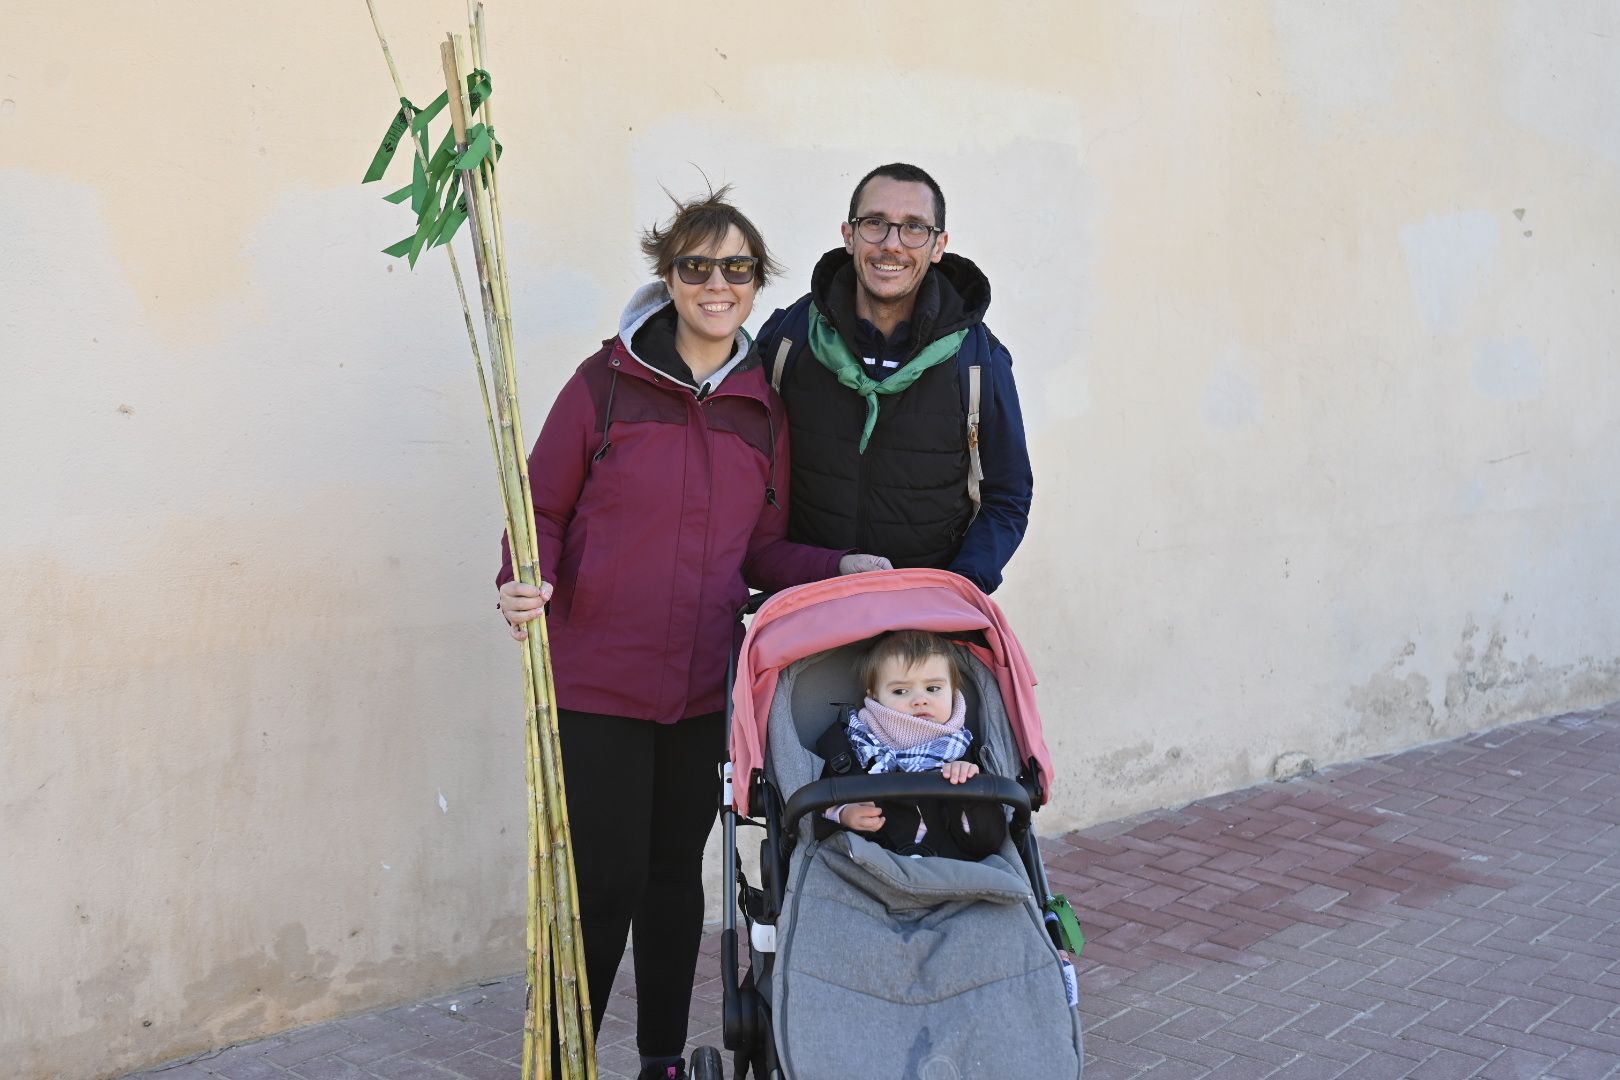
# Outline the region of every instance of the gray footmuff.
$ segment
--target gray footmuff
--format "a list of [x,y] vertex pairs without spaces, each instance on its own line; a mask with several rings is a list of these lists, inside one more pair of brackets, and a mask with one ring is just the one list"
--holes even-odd
[[917,1078],[921,1080],[1077,1080],[1081,1073],[1079,1013],[1068,1005],[1058,958],[1023,870],[997,854],[978,862],[898,856],[852,833],[838,833],[822,843],[811,842],[797,853],[774,973],[778,1051],[786,1074],[796,1080],[850,1080],[854,1078]]

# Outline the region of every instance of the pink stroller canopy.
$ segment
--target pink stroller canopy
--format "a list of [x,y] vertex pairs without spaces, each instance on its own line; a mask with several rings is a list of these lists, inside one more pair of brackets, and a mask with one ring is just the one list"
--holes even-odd
[[911,628],[947,633],[982,631],[989,647],[966,646],[994,674],[1024,764],[1032,757],[1039,764],[1046,799],[1050,797],[1053,770],[1034,695],[1035,676],[1027,658],[997,604],[962,577],[943,570],[905,569],[848,575],[786,590],[764,603],[746,633],[732,694],[734,707],[730,751],[734,769],[733,795],[737,812],[747,814],[752,771],[763,766],[767,723],[781,670],[800,659],[890,630]]

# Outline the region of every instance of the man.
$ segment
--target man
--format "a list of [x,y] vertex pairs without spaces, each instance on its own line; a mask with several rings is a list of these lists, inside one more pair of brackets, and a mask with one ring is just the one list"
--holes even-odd
[[945,201],[937,182],[916,166],[897,163],[877,167],[856,186],[842,231],[844,245],[819,259],[808,295],[772,316],[761,332],[760,345],[769,375],[788,406],[793,458],[790,538],[802,543],[885,555],[898,567],[924,566],[950,569],[991,593],[1026,530],[1033,481],[1009,353],[982,323],[991,298],[988,278],[970,261],[946,250]]

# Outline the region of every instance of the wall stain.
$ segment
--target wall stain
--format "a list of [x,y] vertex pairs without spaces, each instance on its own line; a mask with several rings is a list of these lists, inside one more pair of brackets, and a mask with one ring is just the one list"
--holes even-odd
[[1334,755],[1341,759],[1392,749],[1418,732],[1430,739],[1446,738],[1564,711],[1604,704],[1620,697],[1620,658],[1582,657],[1578,663],[1548,665],[1533,653],[1518,659],[1508,654],[1509,632],[1498,619],[1487,632],[1472,616],[1466,620],[1453,655],[1453,669],[1444,675],[1444,694],[1438,709],[1431,697],[1431,679],[1421,672],[1406,670],[1408,660],[1416,654],[1415,643],[1408,641],[1384,667],[1350,691],[1345,703],[1354,723],[1333,738]]
[[345,962],[332,951],[311,946],[307,929],[300,922],[283,925],[269,944],[234,958],[215,962],[208,974],[171,995],[154,975],[150,959],[127,955],[77,983],[81,1029],[66,1036],[56,1033],[48,1040],[0,1034],[0,1059],[30,1077],[54,1077],[61,1061],[97,1062],[97,1077],[120,1076],[133,1069],[233,1045],[306,1024],[400,1004],[520,970],[524,961],[525,919],[517,914],[494,919],[479,936],[479,945],[468,953],[452,956],[436,950],[410,950],[395,944],[388,959]]
[[1094,760],[1090,766],[1089,773],[1104,783],[1132,786],[1162,778],[1166,772],[1183,767],[1184,750],[1178,746],[1171,746],[1159,751],[1154,743],[1147,741],[1119,749]]
[[1430,701],[1430,680],[1420,672],[1403,670],[1416,652],[1416,643],[1408,640],[1383,668],[1364,683],[1352,688],[1345,704],[1359,720],[1355,732],[1341,734],[1335,741],[1335,749],[1350,749],[1368,740],[1382,741],[1404,731],[1417,730],[1427,732],[1436,725],[1435,709]]

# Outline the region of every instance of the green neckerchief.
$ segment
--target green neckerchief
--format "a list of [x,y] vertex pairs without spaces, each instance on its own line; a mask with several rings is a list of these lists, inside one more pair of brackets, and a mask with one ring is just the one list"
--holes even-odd
[[817,360],[837,377],[838,382],[866,398],[867,412],[858,449],[863,455],[878,418],[879,408],[878,395],[899,393],[909,388],[929,369],[956,355],[967,332],[965,328],[932,342],[917,355],[883,381],[875,380],[866,374],[862,363],[812,301],[810,306],[809,345]]

